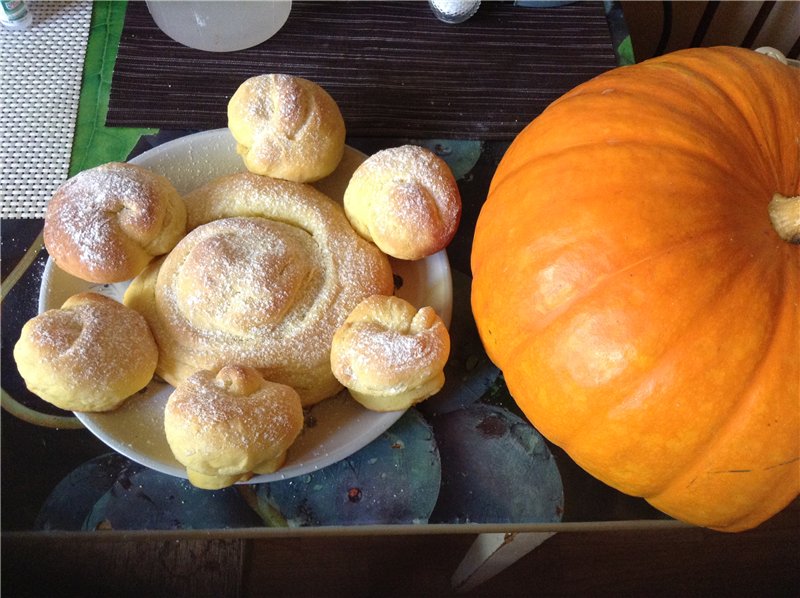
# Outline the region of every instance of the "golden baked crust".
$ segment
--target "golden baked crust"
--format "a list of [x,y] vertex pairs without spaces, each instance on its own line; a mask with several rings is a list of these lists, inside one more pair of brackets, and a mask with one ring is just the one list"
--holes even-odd
[[322,87],[306,79],[282,74],[268,74],[250,78],[243,82],[230,99],[227,110],[229,128],[238,145],[237,152],[243,157],[246,168],[255,173],[297,182],[311,182],[322,178],[333,172],[343,155],[346,134],[344,121],[336,103]]
[[399,297],[375,295],[366,299],[357,306],[334,335],[331,354],[331,367],[335,376],[358,402],[369,409],[377,411],[393,411],[405,409],[431,396],[440,390],[445,380],[443,370],[449,356],[450,344],[449,334],[443,322],[431,307],[423,307],[419,311],[412,305]]
[[134,278],[155,256],[167,253],[185,233],[186,214],[183,200],[173,186],[165,177],[133,164],[111,162],[79,173],[60,186],[47,205],[44,226],[44,242],[49,253],[59,267],[82,280],[99,283],[119,282]]
[[354,173],[345,191],[344,205],[347,216],[353,226],[364,238],[373,242],[385,253],[398,259],[417,260],[431,255],[448,246],[457,230],[461,214],[460,192],[451,171],[445,162],[429,150],[418,146],[406,145],[380,151],[367,158]]
[[176,459],[186,467],[189,480],[195,486],[207,489],[218,489],[249,478],[254,474],[272,473],[283,465],[288,450],[303,428],[303,414],[299,396],[291,387],[265,380],[255,369],[239,366],[225,366],[216,374],[203,370],[197,372],[178,385],[166,402],[164,424],[167,441]]
[[186,196],[190,231],[168,256],[147,268],[128,288],[123,302],[146,316],[161,351],[157,373],[175,387],[198,369],[217,371],[226,364],[235,363],[258,369],[265,378],[295,387],[305,405],[313,404],[342,390],[330,370],[330,344],[335,331],[361,299],[376,293],[390,294],[394,287],[388,258],[351,229],[340,206],[308,185],[268,178],[245,172],[222,177]]
[[158,357],[157,347],[145,320],[140,314],[109,298],[92,292],[71,296],[60,309],[52,309],[42,313],[27,322],[14,349],[14,356],[19,372],[32,392],[51,404],[66,410],[93,412],[112,410],[133,394],[145,387],[153,377]]

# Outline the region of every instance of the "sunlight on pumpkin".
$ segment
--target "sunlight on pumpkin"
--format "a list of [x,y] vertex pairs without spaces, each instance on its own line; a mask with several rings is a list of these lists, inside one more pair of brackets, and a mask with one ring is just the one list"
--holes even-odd
[[554,357],[559,363],[564,364],[574,381],[584,387],[600,386],[606,384],[623,373],[638,356],[636,347],[623,339],[631,336],[627,322],[626,313],[619,311],[608,311],[601,313],[588,313],[580,314],[571,321],[564,335],[565,341],[556,348]]

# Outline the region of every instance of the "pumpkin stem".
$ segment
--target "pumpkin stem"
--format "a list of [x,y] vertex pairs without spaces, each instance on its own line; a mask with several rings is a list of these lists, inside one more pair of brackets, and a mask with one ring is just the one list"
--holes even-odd
[[778,193],[776,193],[770,202],[768,208],[770,219],[774,228],[781,238],[789,243],[800,244],[800,195],[792,197],[786,197]]

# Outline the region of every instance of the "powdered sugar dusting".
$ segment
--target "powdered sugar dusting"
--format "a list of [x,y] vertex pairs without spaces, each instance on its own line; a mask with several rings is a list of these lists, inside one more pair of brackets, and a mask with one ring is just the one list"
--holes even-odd
[[60,310],[51,310],[31,321],[31,339],[34,345],[40,349],[42,360],[52,363],[72,347],[80,336],[83,326],[74,316],[68,312]]
[[316,246],[305,232],[281,223],[259,218],[229,218],[195,229],[187,238],[180,250],[186,257],[177,275],[176,299],[183,315],[194,324],[209,329],[248,335],[256,333],[259,326],[280,323],[297,301],[299,294],[309,286],[317,284],[313,271],[308,265],[313,262]]
[[400,375],[413,373],[431,363],[440,347],[434,344],[422,342],[420,338],[371,323],[358,327],[358,331],[353,340],[353,349],[351,354],[354,362],[353,369],[376,369],[376,364]]

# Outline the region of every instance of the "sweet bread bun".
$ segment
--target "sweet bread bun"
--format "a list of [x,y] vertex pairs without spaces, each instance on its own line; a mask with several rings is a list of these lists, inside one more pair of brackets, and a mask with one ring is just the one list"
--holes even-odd
[[216,374],[204,370],[196,372],[177,387],[167,400],[164,421],[167,441],[176,459],[186,467],[189,481],[199,488],[216,489],[249,479],[254,474],[272,473],[283,465],[288,450],[303,428],[303,413],[298,394],[290,387],[265,380],[256,370],[248,367],[225,366]]
[[334,335],[331,353],[331,365],[333,373],[359,403],[371,410],[378,411],[404,410],[438,392],[445,382],[443,370],[449,356],[450,344],[449,334],[443,322],[431,307],[424,307],[418,311],[413,305],[398,297],[377,295],[368,298],[358,305]]
[[337,104],[323,88],[309,80],[284,74],[268,74],[250,78],[243,82],[230,99],[227,110],[229,128],[238,145],[237,152],[243,157],[246,168],[254,173],[297,182],[309,182],[318,180],[333,172],[343,155],[345,140],[345,124]]
[[449,245],[457,229],[461,214],[461,201],[458,186],[447,164],[432,152],[419,146],[406,145],[380,151],[367,158],[354,173],[345,191],[344,206],[348,219],[359,234],[373,242],[385,253],[393,257],[406,260],[417,260],[433,254]]
[[330,345],[334,333],[361,299],[376,293],[390,294],[393,290],[393,275],[386,255],[354,233],[339,205],[308,185],[283,181],[244,172],[222,177],[185,196],[190,232],[166,257],[150,266],[130,284],[123,302],[146,316],[160,349],[157,373],[175,387],[198,369],[215,371],[232,362],[257,369],[266,379],[292,386],[300,395],[304,405],[311,405],[342,390],[330,370]]
[[145,387],[153,377],[158,357],[157,347],[145,320],[140,314],[109,298],[96,293],[86,292],[71,296],[61,308],[45,311],[27,322],[13,351],[18,370],[29,390],[51,404],[66,410],[89,412],[109,411],[119,406],[125,399]]
[[185,233],[185,207],[182,199],[174,187],[165,177],[133,164],[112,162],[82,172],[69,179],[57,189],[46,208],[44,228],[44,243],[49,254],[61,269],[83,280],[98,283],[120,282],[133,278],[156,256],[167,253]]

